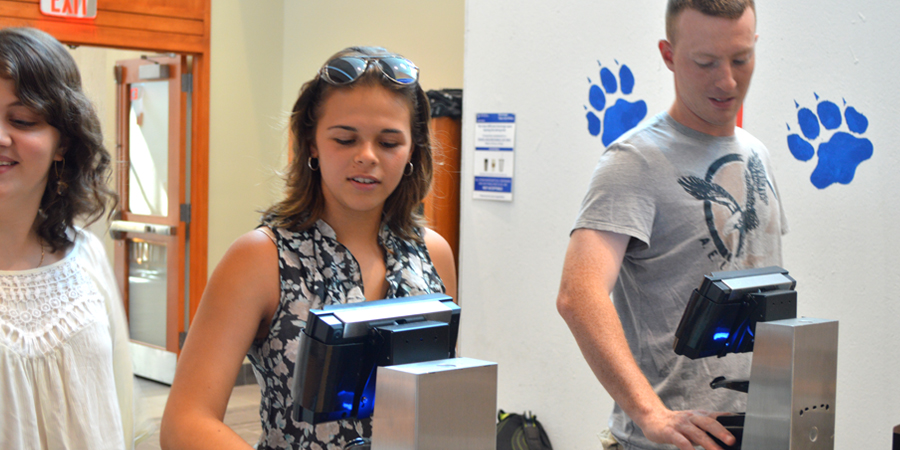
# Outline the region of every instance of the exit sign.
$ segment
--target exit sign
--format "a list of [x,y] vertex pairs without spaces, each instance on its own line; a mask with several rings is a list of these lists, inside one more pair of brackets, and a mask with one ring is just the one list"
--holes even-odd
[[51,16],[67,18],[88,19],[96,18],[97,12],[97,0],[41,0],[40,5],[41,13]]

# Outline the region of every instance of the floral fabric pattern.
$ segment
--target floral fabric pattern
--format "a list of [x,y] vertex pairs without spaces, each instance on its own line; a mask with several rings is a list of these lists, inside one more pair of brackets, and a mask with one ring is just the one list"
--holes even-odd
[[[254,342],[248,353],[262,394],[260,413],[263,431],[256,449],[286,449],[341,450],[356,437],[371,437],[371,419],[358,420],[350,419],[314,425],[293,420],[291,413],[293,402],[291,391],[300,335],[310,309],[320,309],[326,305],[359,302],[365,301],[362,277],[357,261],[344,246],[337,241],[333,229],[321,219],[313,227],[299,232],[272,227],[278,252],[281,289],[280,303],[271,323],[269,333],[265,339]],[[379,243],[384,251],[388,288],[386,298],[392,298],[440,292],[444,292],[444,285],[433,266],[424,243],[403,240],[383,225],[379,233]]]

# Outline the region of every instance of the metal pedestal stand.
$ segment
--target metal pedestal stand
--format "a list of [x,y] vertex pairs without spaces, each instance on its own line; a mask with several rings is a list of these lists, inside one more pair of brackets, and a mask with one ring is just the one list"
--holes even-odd
[[372,450],[444,450],[449,449],[496,450],[496,428],[497,364],[468,358],[454,358],[443,360],[383,367],[379,367],[376,380],[376,397],[373,418]]
[[834,444],[838,330],[838,322],[834,320],[800,318],[757,323],[748,396],[748,405],[744,427],[742,450],[833,450]]

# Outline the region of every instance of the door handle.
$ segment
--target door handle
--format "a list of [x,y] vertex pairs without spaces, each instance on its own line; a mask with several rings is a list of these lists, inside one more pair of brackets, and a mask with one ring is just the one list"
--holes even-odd
[[124,239],[124,233],[144,233],[170,236],[176,234],[176,227],[165,225],[115,220],[110,223],[110,234],[113,239],[120,240]]

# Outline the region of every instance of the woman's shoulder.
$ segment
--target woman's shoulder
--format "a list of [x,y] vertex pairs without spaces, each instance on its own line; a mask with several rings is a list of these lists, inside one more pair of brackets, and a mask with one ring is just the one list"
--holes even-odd
[[435,231],[423,226],[422,231],[424,242],[435,270],[437,271],[445,287],[445,293],[456,299],[456,267],[455,258],[451,246],[445,238]]
[[272,258],[273,254],[277,253],[276,238],[276,231],[266,226],[263,226],[247,232],[237,238],[228,249],[226,256],[234,256],[242,259],[249,258],[253,260],[268,260]]
[[451,250],[448,242],[444,237],[434,230],[428,227],[422,227],[417,230],[423,241],[430,253],[436,250],[442,251],[446,246],[446,250]]
[[[215,271],[226,273],[242,278],[247,283],[258,283],[262,285],[268,285],[270,281],[269,274],[274,274],[276,281],[278,270],[278,248],[271,236],[258,228],[247,232],[237,238],[226,251],[217,265]],[[268,274],[261,277],[246,277],[247,272],[259,275]]]
[[279,294],[277,248],[269,236],[258,230],[251,230],[238,237],[225,252],[213,271],[208,282],[206,291],[201,302],[225,302],[221,305],[235,305],[242,308],[249,308],[258,301],[257,305],[266,311],[270,310],[277,301]]
[[71,240],[77,244],[80,243],[83,245],[94,247],[104,247],[100,237],[91,230],[77,226],[73,226],[68,229],[67,233]]
[[67,234],[72,244],[64,258],[86,259],[92,263],[109,263],[103,242],[91,231],[74,225],[67,230]]

